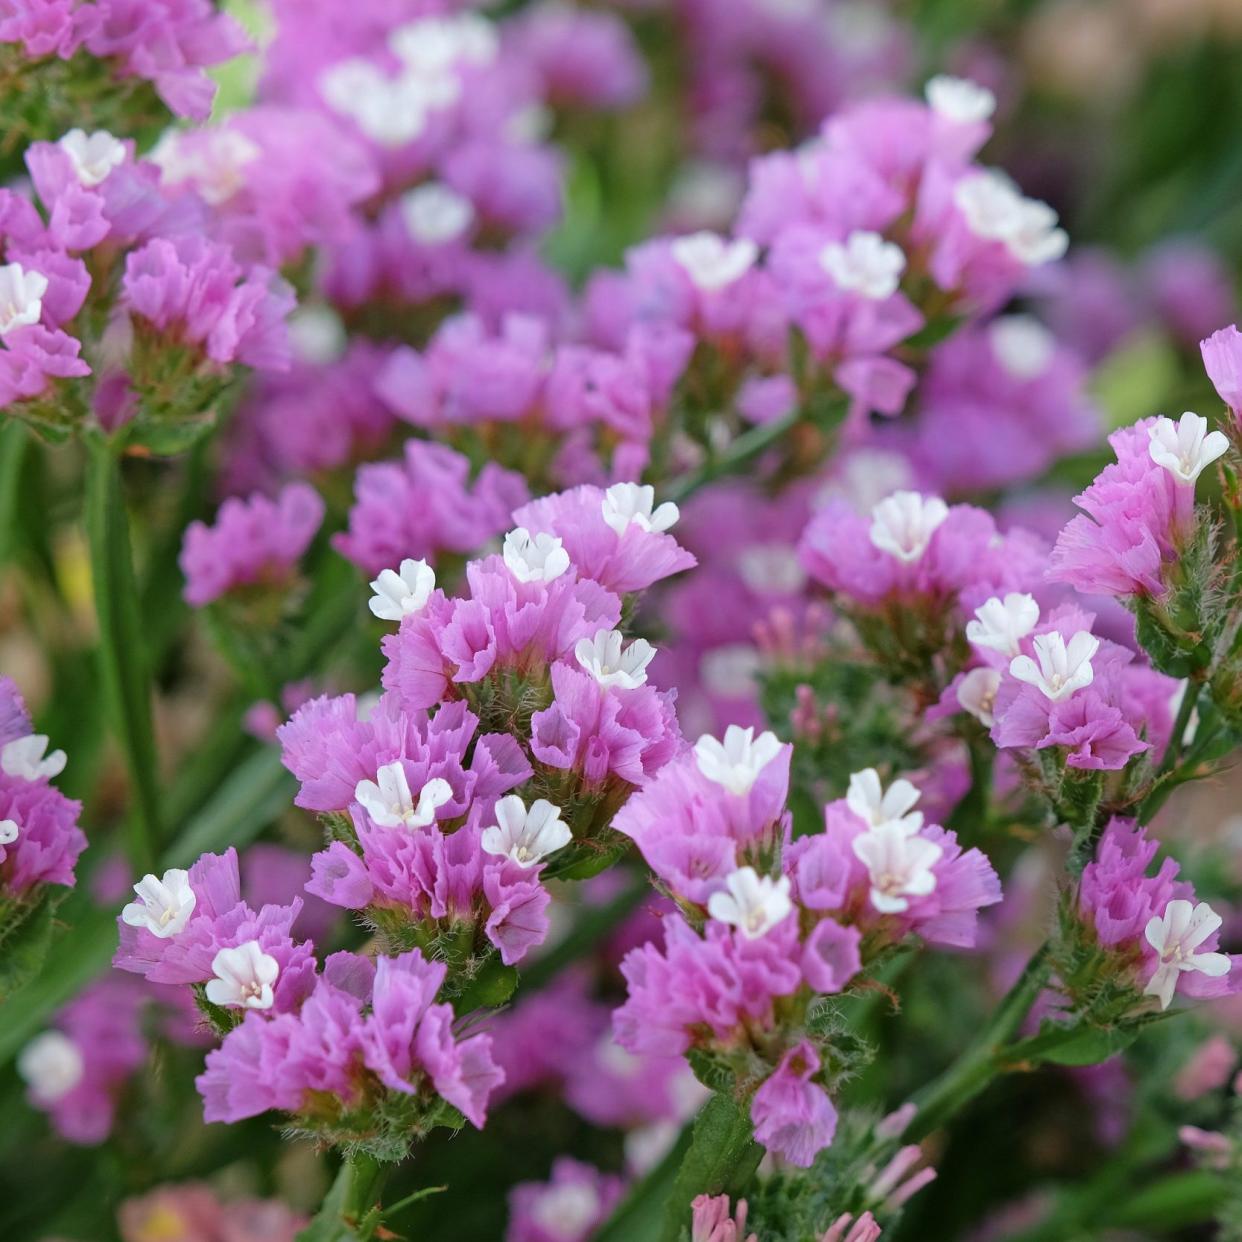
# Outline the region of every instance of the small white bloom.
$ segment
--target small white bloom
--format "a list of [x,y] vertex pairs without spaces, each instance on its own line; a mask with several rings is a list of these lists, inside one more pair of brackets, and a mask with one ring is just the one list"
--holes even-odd
[[1039,606],[1031,595],[1023,593],[1008,593],[1004,598],[992,597],[975,610],[975,619],[967,622],[966,637],[972,645],[993,650],[1012,657],[1020,654],[1020,640],[1032,632],[1039,620]]
[[373,822],[380,826],[418,828],[427,826],[435,822],[437,810],[453,799],[453,791],[448,782],[441,778],[433,778],[423,786],[415,803],[402,763],[397,761],[378,768],[377,781],[363,780],[358,782],[355,788],[355,799],[366,811]]
[[161,181],[166,185],[174,186],[189,182],[206,202],[214,206],[227,202],[245,186],[247,167],[262,155],[261,148],[247,136],[234,129],[210,129],[196,132],[196,142],[189,146],[178,131],[168,131],[147,157],[161,168]]
[[48,288],[48,280],[42,273],[35,271],[26,271],[20,263],[15,262],[0,266],[0,337],[7,335],[11,330],[39,323],[42,311],[42,299]]
[[678,505],[668,501],[654,507],[654,487],[628,482],[611,485],[605,492],[602,504],[602,513],[605,523],[621,537],[631,523],[646,532],[665,532],[677,523],[680,515]]
[[424,608],[436,586],[435,572],[425,560],[405,558],[397,571],[385,569],[369,584],[375,593],[368,603],[371,612],[382,620],[399,621],[406,616],[415,614]]
[[874,908],[882,913],[898,913],[907,910],[910,897],[925,896],[936,889],[936,877],[932,869],[943,853],[941,846],[916,835],[907,835],[899,824],[888,822],[861,834],[853,841],[853,850],[857,858],[867,867],[871,881],[870,899]]
[[187,870],[173,868],[166,871],[161,878],[149,873],[133,886],[140,901],[126,904],[121,915],[123,922],[130,926],[144,928],[159,938],[170,938],[184,929],[196,905],[197,897],[189,883]]
[[948,515],[948,506],[938,497],[924,497],[918,492],[901,490],[874,505],[869,535],[873,546],[906,563],[917,561],[921,558],[937,528],[945,521]]
[[402,218],[409,233],[416,242],[428,246],[442,245],[460,238],[471,226],[475,217],[475,210],[470,200],[442,183],[430,182],[409,191],[399,200]]
[[451,105],[460,94],[460,83],[453,73],[430,73],[423,75],[408,71],[396,77],[389,77],[376,65],[366,59],[356,58],[339,62],[328,69],[320,78],[320,92],[327,103],[337,112],[351,118],[368,137],[380,145],[391,148],[403,146],[417,139],[425,130],[433,111]]
[[850,775],[846,799],[849,809],[872,828],[891,823],[898,827],[907,835],[913,835],[921,829],[923,822],[923,813],[912,810],[922,794],[911,782],[904,779],[895,780],[885,792],[876,769],[868,768]]
[[756,692],[758,687],[758,675],[763,663],[755,645],[740,642],[716,647],[703,653],[699,662],[699,676],[702,686],[709,694],[723,698],[746,698]]
[[68,158],[80,183],[87,187],[94,187],[102,183],[114,169],[124,162],[126,150],[122,143],[106,130],[97,130],[88,135],[81,128],[73,128],[56,143]]
[[695,287],[704,292],[717,292],[736,282],[752,268],[758,258],[758,247],[752,240],[744,238],[728,240],[718,234],[705,230],[678,238],[671,243],[672,257],[687,274]]
[[295,354],[303,362],[319,365],[327,365],[340,359],[345,352],[347,337],[344,326],[338,314],[325,304],[309,304],[298,307],[288,318],[289,337]]
[[412,21],[394,30],[388,40],[390,50],[412,70],[425,74],[441,74],[461,63],[486,65],[494,61],[499,49],[499,40],[494,24],[480,15],[469,13],[447,17],[432,16]]
[[20,1052],[17,1059],[17,1071],[29,1087],[34,1098],[42,1103],[51,1104],[65,1096],[77,1086],[82,1079],[85,1067],[83,1055],[76,1043],[60,1031],[49,1030],[32,1039]]
[[786,543],[749,544],[741,550],[737,557],[737,568],[740,576],[751,591],[761,595],[796,595],[805,585],[806,575],[795,548]]
[[646,668],[657,652],[644,639],[636,639],[623,649],[623,634],[616,630],[600,630],[593,637],[580,639],[575,646],[576,661],[602,686],[633,690],[647,681]]
[[215,1005],[260,1010],[270,1009],[274,1002],[273,988],[279,973],[279,965],[275,959],[263,951],[258,941],[251,940],[233,948],[224,948],[218,951],[212,962],[213,978],[206,983],[205,993],[208,1001]]
[[485,829],[481,837],[481,847],[488,854],[508,857],[524,868],[531,868],[551,854],[567,845],[571,839],[571,829],[560,819],[561,809],[543,799],[536,799],[528,809],[519,796],[509,795],[496,802],[496,824]]
[[0,767],[7,775],[28,781],[36,781],[43,778],[52,779],[64,770],[66,763],[65,751],[57,749],[46,755],[49,738],[45,735],[33,734],[7,742],[0,750]]
[[1074,634],[1067,645],[1062,635],[1056,631],[1036,636],[1033,642],[1038,663],[1029,656],[1020,655],[1011,662],[1009,672],[1018,680],[1037,687],[1051,701],[1060,700],[1091,684],[1094,674],[1091,659],[1099,648],[1099,640],[1087,631],[1080,631]]
[[1203,469],[1227,452],[1229,445],[1227,437],[1220,431],[1208,432],[1208,419],[1188,411],[1183,413],[1176,424],[1170,418],[1161,417],[1148,429],[1150,457],[1154,462],[1170,472],[1179,483],[1193,486]]
[[781,744],[774,733],[766,731],[755,737],[753,727],[742,728],[736,725],[729,725],[723,742],[709,735],[700,736],[694,748],[697,766],[706,779],[722,786],[732,795],[741,796],[748,794],[766,765],[781,752]]
[[870,300],[885,300],[898,290],[901,274],[906,266],[905,256],[899,246],[885,240],[878,232],[856,231],[851,233],[844,243],[830,242],[820,251],[820,264],[841,290],[856,293]]
[[981,667],[970,670],[962,679],[957,688],[956,695],[959,705],[989,729],[995,724],[994,708],[996,696],[1001,680],[1001,672],[992,668]]
[[20,834],[20,826],[14,819],[0,819],[0,847],[9,845],[16,841]]
[[957,182],[953,192],[954,202],[970,230],[981,239],[1003,243],[1014,257],[1027,265],[1034,266],[1060,258],[1068,247],[1068,237],[1057,225],[1057,213],[1045,203],[1024,197],[1007,177],[995,170],[983,169],[967,175]]
[[569,1242],[588,1236],[603,1210],[599,1194],[594,1184],[587,1182],[567,1181],[558,1184],[551,1183],[541,1190],[529,1207],[530,1216],[543,1235]]
[[503,547],[503,558],[506,565],[516,579],[524,583],[552,581],[564,574],[570,567],[570,560],[560,538],[543,532],[533,536],[525,527],[519,527],[505,535]]
[[947,75],[937,75],[930,79],[925,86],[925,98],[934,111],[947,120],[960,124],[975,124],[988,120],[995,112],[996,100],[992,91],[968,79]]
[[708,913],[714,919],[737,927],[746,939],[757,939],[781,922],[794,909],[790,894],[791,883],[788,876],[783,875],[774,880],[768,876],[759,876],[752,867],[745,866],[725,878],[726,892],[719,891],[709,896]]
[[1179,976],[1182,972],[1197,971],[1209,977],[1220,977],[1229,973],[1232,962],[1226,954],[1217,952],[1199,953],[1195,951],[1222,925],[1222,918],[1206,903],[1201,902],[1194,906],[1187,900],[1177,899],[1169,902],[1162,916],[1155,916],[1146,924],[1145,937],[1160,959],[1157,968],[1144,990],[1144,994],[1158,997],[1162,1011],[1167,1008],[1173,997]]
[[993,354],[1002,367],[1014,378],[1023,381],[1035,379],[1046,372],[1055,354],[1056,344],[1053,334],[1033,316],[1022,314],[999,316],[988,328],[989,341]]

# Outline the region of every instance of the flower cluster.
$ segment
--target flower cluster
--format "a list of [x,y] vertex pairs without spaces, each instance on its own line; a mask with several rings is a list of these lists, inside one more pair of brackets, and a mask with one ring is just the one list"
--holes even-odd
[[966,948],[975,943],[978,910],[1001,900],[999,880],[987,859],[976,848],[963,852],[954,833],[923,820],[916,787],[900,779],[885,791],[874,768],[852,775],[848,797],[825,807],[823,832],[791,840],[787,801],[791,747],[733,725],[722,742],[705,735],[691,753],[669,765],[616,815],[616,828],[634,839],[649,865],[678,902],[683,914],[666,919],[663,950],[651,942],[633,951],[622,965],[630,993],[614,1019],[618,1041],[635,1053],[676,1054],[695,1048],[734,1066],[740,1078],[763,1077],[750,1104],[756,1139],[795,1165],[806,1167],[833,1138],[837,1114],[821,1082],[830,1050],[818,1045],[808,1021],[816,997],[843,992],[868,961],[912,932],[927,943]]

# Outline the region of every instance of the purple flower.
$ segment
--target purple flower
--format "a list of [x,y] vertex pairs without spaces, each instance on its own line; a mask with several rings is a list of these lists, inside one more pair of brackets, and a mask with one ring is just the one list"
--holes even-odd
[[805,1039],[784,1054],[776,1070],[760,1087],[752,1100],[751,1109],[755,1138],[769,1150],[798,1167],[810,1168],[816,1154],[831,1143],[836,1127],[837,1113],[826,1092],[811,1080],[820,1068],[820,1060],[812,1044]]
[[620,965],[628,986],[627,1001],[613,1014],[614,1031],[621,1046],[636,1054],[673,1056],[706,1039],[725,1045],[738,1038],[744,1023],[764,1027],[772,1022],[774,999],[794,993],[801,979],[796,950],[797,933],[796,920],[787,918],[763,936],[751,939],[715,920],[709,922],[701,938],[678,915],[665,918],[663,950],[649,942],[631,951]]
[[206,357],[220,364],[236,361],[261,370],[283,370],[289,367],[290,355],[286,317],[296,303],[291,290],[278,278],[257,267],[245,274],[228,247],[193,234],[179,239],[156,238],[127,255],[121,289],[127,309],[161,333],[200,349]]
[[405,444],[403,461],[364,465],[358,471],[355,484],[355,502],[349,514],[349,531],[332,538],[337,550],[371,575],[398,565],[405,558],[421,558],[434,562],[442,553],[469,554],[509,527],[512,508],[525,502],[528,493],[522,477],[489,461],[472,481],[468,459],[445,445],[411,439]]
[[185,599],[194,607],[202,607],[240,587],[279,583],[287,578],[310,543],[323,520],[324,504],[316,491],[306,483],[287,484],[275,502],[257,493],[248,499],[230,498],[222,504],[213,527],[197,521],[187,527],[178,563],[186,577]]
[[1201,343],[1201,351],[1205,369],[1218,394],[1236,420],[1242,417],[1242,334],[1234,324],[1217,331]]
[[607,1218],[624,1190],[621,1180],[571,1158],[562,1156],[554,1161],[550,1180],[546,1183],[534,1182],[519,1183],[509,1193],[510,1220],[504,1242],[585,1242]]
[[665,504],[653,509],[652,489],[621,483],[605,490],[591,486],[582,486],[530,502],[513,512],[513,522],[535,534],[546,533],[560,538],[579,576],[593,580],[619,595],[647,589],[656,582],[695,565],[697,560],[666,533],[679,514],[675,505]]
[[0,885],[7,894],[22,896],[39,884],[50,884],[71,887],[75,884],[74,869],[78,858],[87,845],[86,837],[77,824],[82,804],[67,798],[44,779],[30,780],[0,772],[0,821],[8,830],[0,847]]

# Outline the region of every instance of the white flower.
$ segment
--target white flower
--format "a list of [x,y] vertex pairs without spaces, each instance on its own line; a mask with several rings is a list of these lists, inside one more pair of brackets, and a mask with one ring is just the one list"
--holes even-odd
[[1221,431],[1208,432],[1208,419],[1189,411],[1183,413],[1177,423],[1166,417],[1158,418],[1148,430],[1150,456],[1153,461],[1171,473],[1179,483],[1193,486],[1203,469],[1228,451],[1229,441]]
[[967,622],[966,637],[973,646],[987,648],[1012,657],[1020,654],[1020,640],[1030,634],[1039,621],[1039,606],[1031,595],[1023,593],[1007,593],[1003,600],[993,596],[975,610],[975,619]]
[[1057,226],[1057,213],[1045,203],[1024,197],[1006,176],[993,170],[984,169],[965,176],[954,186],[953,199],[970,230],[981,239],[1003,243],[1014,257],[1027,265],[1033,266],[1061,258],[1068,246],[1067,234]]
[[399,621],[404,617],[422,611],[436,586],[435,572],[425,560],[405,558],[397,571],[385,569],[369,584],[375,593],[368,603],[371,612],[381,620]]
[[941,856],[942,847],[917,835],[907,835],[899,823],[882,824],[856,837],[853,843],[853,850],[857,858],[867,867],[871,881],[870,897],[873,907],[882,913],[898,913],[906,910],[909,905],[908,897],[925,896],[936,888],[936,877],[932,869]]
[[1162,1011],[1167,1008],[1173,997],[1180,972],[1197,971],[1209,977],[1222,977],[1231,970],[1231,958],[1220,952],[1199,953],[1195,951],[1222,925],[1222,919],[1206,902],[1193,905],[1187,900],[1177,899],[1169,902],[1162,916],[1151,917],[1145,928],[1145,938],[1160,958],[1157,968],[1144,990],[1144,994],[1158,997]]
[[588,1236],[600,1216],[603,1207],[598,1191],[594,1185],[585,1181],[566,1181],[561,1183],[552,1183],[541,1189],[529,1208],[529,1214],[542,1235],[570,1242]]
[[794,548],[786,543],[771,542],[747,545],[737,555],[736,565],[739,574],[750,590],[761,595],[784,595],[797,594],[805,585],[806,573]]
[[935,112],[946,119],[959,124],[975,124],[988,120],[994,113],[996,106],[995,96],[990,90],[968,79],[945,75],[937,75],[927,82],[925,88],[925,98]]
[[647,681],[646,668],[656,653],[655,649],[643,639],[636,639],[623,649],[623,634],[616,630],[600,630],[592,638],[580,638],[575,647],[575,657],[580,666],[593,676],[601,686],[633,690]]
[[447,17],[433,16],[412,21],[394,30],[388,40],[390,50],[412,70],[426,74],[441,74],[460,63],[487,65],[494,60],[499,50],[499,40],[493,23],[476,13]]
[[794,908],[789,894],[791,886],[790,877],[783,875],[775,880],[767,876],[759,876],[752,867],[745,866],[725,878],[727,892],[714,892],[708,900],[708,913],[714,919],[737,927],[746,939],[757,939],[781,922]]
[[702,686],[710,694],[723,698],[745,698],[756,692],[758,687],[758,674],[762,666],[761,654],[754,645],[740,642],[716,647],[703,653],[699,662],[699,675]]
[[630,482],[613,484],[605,492],[602,504],[602,513],[605,523],[621,537],[631,524],[646,532],[665,532],[675,525],[680,516],[678,506],[670,501],[654,507],[654,487]]
[[184,929],[195,907],[197,898],[189,883],[187,871],[177,868],[166,870],[162,878],[149,873],[133,886],[140,900],[125,905],[121,915],[122,921],[131,927],[144,928],[159,938],[170,938]]
[[481,847],[488,854],[508,857],[525,869],[532,867],[571,841],[571,829],[560,819],[561,809],[543,799],[536,799],[528,809],[519,796],[509,795],[497,801],[495,812],[497,823],[485,829],[481,838]]
[[347,338],[344,326],[338,314],[328,306],[321,304],[311,304],[298,307],[288,318],[289,335],[294,352],[301,361],[319,365],[327,365],[340,359],[346,348]]
[[213,960],[212,969],[215,977],[206,983],[205,992],[207,1000],[215,1005],[260,1010],[270,1009],[274,1002],[273,987],[280,971],[276,959],[263,952],[258,940],[249,940],[236,947],[219,949]]
[[9,845],[16,841],[20,834],[20,826],[14,819],[0,819],[0,847]]
[[905,255],[897,245],[887,241],[877,232],[857,231],[851,233],[844,243],[830,242],[820,251],[820,264],[840,289],[873,300],[883,300],[893,295],[898,289],[901,274],[906,264]]
[[126,150],[122,143],[106,130],[97,130],[88,135],[81,128],[73,128],[56,143],[68,158],[79,181],[84,186],[93,187],[102,183],[114,169],[124,162]]
[[159,166],[163,183],[172,186],[191,181],[199,195],[211,205],[219,205],[229,200],[246,185],[245,168],[262,155],[261,148],[244,134],[232,129],[210,129],[196,132],[197,143],[189,147],[177,132],[168,132],[147,157]]
[[442,183],[432,182],[420,186],[403,195],[400,201],[402,218],[411,237],[421,245],[438,246],[458,239],[469,229],[475,218],[475,211],[471,201]]
[[549,582],[559,577],[570,568],[570,560],[560,538],[543,532],[533,536],[525,527],[519,527],[505,535],[503,547],[503,558],[506,565],[515,578],[521,582]]
[[42,298],[48,287],[48,280],[42,273],[35,271],[26,271],[20,263],[14,262],[0,266],[0,337],[7,335],[11,330],[39,323],[42,310]]
[[1002,367],[1015,379],[1029,381],[1045,373],[1054,356],[1056,345],[1054,335],[1033,316],[1022,314],[998,316],[988,328],[989,341],[993,354]]
[[922,794],[911,782],[904,779],[895,780],[887,791],[883,790],[878,772],[873,767],[851,774],[846,799],[849,809],[872,828],[891,823],[908,835],[916,834],[923,825],[923,813],[912,810]]
[[1030,656],[1020,655],[1011,662],[1009,671],[1016,679],[1037,687],[1049,700],[1056,701],[1070,696],[1078,690],[1091,684],[1094,676],[1091,659],[1099,648],[1099,640],[1087,631],[1080,631],[1074,634],[1067,645],[1061,633],[1052,632],[1034,637],[1034,646],[1038,665]]
[[736,796],[743,796],[750,792],[764,767],[781,752],[781,744],[773,732],[765,731],[755,738],[753,727],[742,728],[731,724],[727,729],[723,743],[710,735],[701,735],[694,747],[696,762],[701,773],[709,780],[724,787],[728,792]]
[[687,274],[695,287],[704,292],[717,292],[736,282],[754,265],[758,256],[758,247],[752,240],[744,238],[728,240],[711,231],[701,231],[675,239],[671,245],[671,256]]
[[875,547],[907,563],[916,561],[922,557],[935,531],[948,517],[948,507],[939,497],[925,497],[916,492],[903,490],[896,492],[873,507],[870,540]]
[[52,779],[64,770],[66,763],[65,751],[59,749],[46,754],[49,738],[45,735],[33,734],[7,742],[0,750],[0,767],[7,775],[29,781],[36,781],[42,778]]
[[361,58],[352,58],[333,65],[320,77],[320,92],[327,103],[337,112],[351,118],[368,137],[380,145],[392,148],[403,146],[415,140],[424,132],[433,111],[451,105],[460,95],[460,83],[454,74],[443,72],[420,74],[408,71],[390,78],[376,64]]
[[62,1098],[75,1088],[82,1079],[85,1067],[83,1056],[79,1048],[68,1036],[57,1030],[48,1030],[26,1044],[17,1057],[17,1071],[29,1087],[34,1098],[40,1102],[50,1104]]
[[962,679],[957,688],[956,695],[959,705],[989,729],[995,724],[994,709],[996,694],[1001,681],[1001,674],[997,669],[980,667],[970,670]]
[[427,826],[435,822],[437,809],[453,799],[453,791],[448,782],[441,778],[433,778],[423,786],[415,803],[402,763],[398,761],[379,767],[376,781],[360,780],[355,787],[355,799],[366,811],[373,822],[380,826],[417,828]]

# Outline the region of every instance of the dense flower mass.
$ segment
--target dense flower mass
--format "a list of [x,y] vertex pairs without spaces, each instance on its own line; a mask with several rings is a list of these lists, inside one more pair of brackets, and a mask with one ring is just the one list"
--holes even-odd
[[457,1242],[876,1242],[877,1238],[1234,1237],[1242,1220],[1242,1115],[1235,1039],[1242,899],[1231,806],[1242,727],[1242,393],[1233,166],[1218,142],[1237,106],[1236,24],[1212,3],[958,6],[791,0],[543,0],[488,6],[445,0],[0,0],[0,651],[0,1059],[12,1061],[11,1170],[0,1207],[4,1239],[452,1238]]

